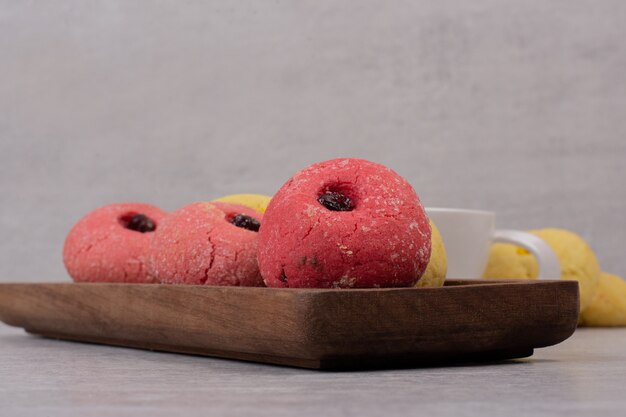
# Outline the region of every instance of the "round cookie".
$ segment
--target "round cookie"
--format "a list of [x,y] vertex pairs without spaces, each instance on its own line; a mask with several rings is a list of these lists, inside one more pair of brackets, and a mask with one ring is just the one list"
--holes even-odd
[[[589,305],[595,293],[600,275],[600,268],[596,256],[590,247],[581,237],[574,233],[563,229],[551,228],[528,231],[543,239],[554,251],[559,261],[561,268],[561,279],[570,280],[577,280],[579,284],[580,300],[580,306],[581,312]],[[536,259],[525,250],[514,245],[504,244],[494,244],[491,250],[487,267],[483,275],[484,278],[507,279],[522,279],[527,278],[536,279],[538,274],[538,267]]]
[[445,281],[447,272],[447,257],[443,240],[439,231],[435,224],[430,219],[431,233],[431,254],[429,262],[425,271],[420,280],[416,283],[415,287],[442,287]]
[[249,207],[261,213],[264,213],[272,197],[264,195],[256,194],[231,194],[214,200],[214,202],[223,202],[227,203],[238,204]]
[[65,240],[63,251],[63,261],[70,276],[77,282],[108,282],[149,283],[155,280],[147,273],[146,264],[151,239],[166,213],[157,207],[140,203],[123,203],[104,206],[94,210],[79,220],[72,228]]
[[619,276],[607,273],[601,273],[596,293],[590,304],[581,314],[580,324],[586,326],[601,326],[605,327],[614,326],[626,326],[626,281]]
[[413,286],[422,275],[430,258],[431,246],[431,232],[427,216],[414,190],[408,182],[389,168],[365,160],[346,158],[316,163],[297,173],[281,187],[268,206],[259,235],[259,268],[268,287],[288,287],[353,288]]
[[215,285],[240,286],[262,286],[263,282],[260,275],[256,259],[258,231],[262,214],[244,206],[219,202],[211,203],[200,202],[185,206],[168,215],[162,222],[152,241],[149,269],[160,283],[174,284]]
[[482,278],[505,279],[535,279],[538,275],[538,262],[530,252],[523,248],[515,245],[503,243],[495,243],[491,245],[487,265]]

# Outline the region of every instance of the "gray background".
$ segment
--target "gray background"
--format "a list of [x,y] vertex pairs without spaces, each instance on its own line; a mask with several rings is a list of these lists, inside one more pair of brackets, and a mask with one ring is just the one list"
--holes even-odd
[[626,189],[622,184],[626,159],[626,2],[616,1],[372,1],[10,1],[0,1],[0,281],[67,280],[60,257],[64,236],[79,216],[102,204],[124,201],[147,201],[171,210],[190,202],[236,192],[273,193],[291,174],[309,163],[339,156],[364,157],[390,166],[412,181],[425,204],[497,210],[499,226],[511,228],[564,227],[578,232],[590,241],[605,270],[626,274],[624,257]]

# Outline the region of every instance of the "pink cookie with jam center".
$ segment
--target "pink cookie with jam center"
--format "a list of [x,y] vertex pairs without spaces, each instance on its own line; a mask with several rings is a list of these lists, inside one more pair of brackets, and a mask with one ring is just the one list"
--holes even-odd
[[389,168],[365,160],[345,158],[317,163],[297,173],[273,197],[264,215],[263,226],[260,231],[258,259],[261,273],[268,287],[300,287],[349,288],[413,286],[422,275],[430,258],[431,230],[427,216],[412,186],[403,178]]
[[263,286],[263,281],[260,275],[256,258],[259,225],[263,215],[245,206],[218,202],[206,203],[202,202],[188,205],[177,210],[166,217],[155,234],[152,243],[149,270],[161,283],[178,284],[240,286]]
[[63,250],[63,260],[69,274],[76,282],[108,282],[149,283],[154,281],[145,267],[151,239],[166,213],[158,207],[140,203],[123,203],[104,206],[89,213],[77,222],[66,238]]

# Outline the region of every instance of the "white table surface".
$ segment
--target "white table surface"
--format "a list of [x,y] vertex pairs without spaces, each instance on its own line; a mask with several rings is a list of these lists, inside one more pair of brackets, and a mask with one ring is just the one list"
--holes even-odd
[[233,361],[51,340],[27,335],[23,331],[0,324],[0,416],[119,416],[142,415],[153,417],[170,415],[207,416],[375,416],[415,415],[436,416],[542,416],[626,416],[626,329],[580,329],[568,340],[557,346],[537,350],[531,358],[501,364],[358,372],[320,372]]

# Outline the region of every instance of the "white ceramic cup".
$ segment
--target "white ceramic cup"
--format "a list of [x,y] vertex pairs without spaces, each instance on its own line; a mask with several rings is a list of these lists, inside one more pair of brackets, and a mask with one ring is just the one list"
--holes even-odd
[[495,212],[447,208],[426,208],[427,214],[440,231],[445,246],[448,264],[447,278],[481,278],[488,260],[490,245],[495,242],[511,243],[522,247],[532,253],[538,261],[539,269],[538,278],[555,279],[560,278],[560,265],[554,252],[542,239],[534,235],[518,230],[495,230]]

